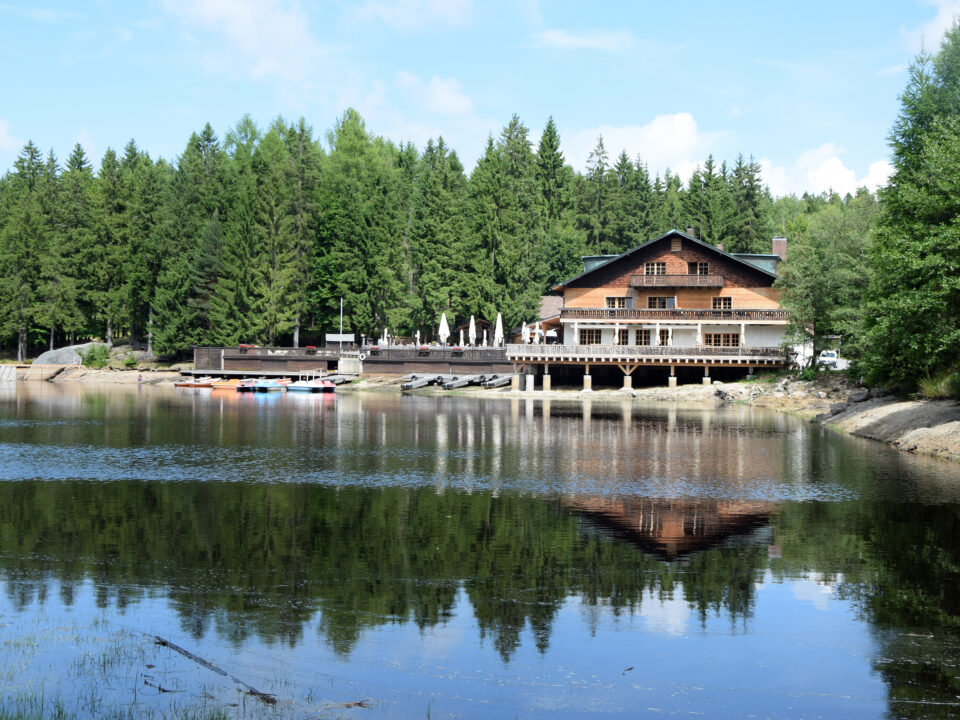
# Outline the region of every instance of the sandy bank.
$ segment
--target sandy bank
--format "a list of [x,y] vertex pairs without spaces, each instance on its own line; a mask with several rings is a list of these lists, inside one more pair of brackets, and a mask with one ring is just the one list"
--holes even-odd
[[65,367],[61,366],[40,366],[34,365],[17,371],[18,380],[50,381],[54,383],[77,382],[91,384],[136,384],[140,382],[151,385],[164,384],[171,384],[181,378],[180,372],[171,370],[134,370],[96,369],[80,366]]

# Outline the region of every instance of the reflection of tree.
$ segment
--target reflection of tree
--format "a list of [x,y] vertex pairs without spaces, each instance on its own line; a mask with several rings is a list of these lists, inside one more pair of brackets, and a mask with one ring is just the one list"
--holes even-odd
[[[960,685],[957,669],[960,664],[960,508],[955,504],[927,504],[882,500],[835,503],[798,503],[785,505],[777,518],[776,536],[783,549],[783,560],[771,563],[774,573],[788,575],[813,572],[836,586],[839,595],[852,601],[873,627],[879,648],[873,664],[888,686],[891,716],[917,718],[956,717]],[[904,494],[918,491],[905,478],[894,491]]]
[[727,612],[733,617],[749,615],[752,582],[765,561],[761,550],[725,547],[698,554],[679,573],[677,567],[582,525],[579,517],[556,500],[510,495],[438,493],[434,490],[328,488],[323,486],[234,483],[66,483],[18,482],[0,484],[0,564],[10,595],[21,608],[41,599],[51,578],[60,581],[62,598],[69,603],[79,583],[92,580],[99,605],[135,603],[149,587],[162,587],[180,613],[184,630],[199,638],[211,630],[239,645],[250,635],[294,645],[300,641],[304,623],[319,612],[318,631],[337,653],[349,654],[364,629],[391,622],[412,622],[426,628],[450,618],[460,588],[465,589],[482,633],[508,661],[528,627],[542,652],[548,647],[553,621],[562,603],[571,596],[621,612],[638,610],[644,593],[679,593],[702,612]]

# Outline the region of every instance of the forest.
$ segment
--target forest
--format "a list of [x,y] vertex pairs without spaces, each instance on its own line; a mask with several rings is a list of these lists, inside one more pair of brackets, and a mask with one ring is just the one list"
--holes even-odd
[[292,123],[279,117],[264,129],[246,115],[220,138],[209,124],[190,136],[178,159],[151,158],[132,139],[120,154],[109,148],[96,169],[78,143],[64,161],[28,141],[0,184],[0,349],[20,361],[44,349],[96,337],[110,344],[122,339],[159,356],[184,356],[191,346],[245,343],[301,346],[338,330],[341,298],[345,331],[373,338],[386,328],[395,336],[434,337],[439,318],[495,317],[500,311],[508,328],[535,318],[542,293],[582,269],[580,256],[623,252],[673,228],[692,228],[697,237],[733,252],[769,252],[772,235],[789,238],[781,282],[797,336],[813,332],[817,351],[829,336],[839,336],[857,374],[901,388],[954,369],[960,344],[960,153],[958,32],[954,26],[937,55],[917,57],[890,138],[894,175],[876,197],[870,192],[772,197],[752,156],[719,162],[709,155],[687,181],[669,171],[653,176],[641,157],[610,153],[599,137],[582,173],[566,164],[556,124],[549,118],[538,141],[515,115],[487,145],[470,173],[441,136],[420,149],[373,134],[357,112],[349,108],[321,138],[304,118]]
[[209,125],[191,136],[176,163],[153,159],[131,140],[120,156],[109,149],[96,172],[79,144],[63,162],[28,143],[0,185],[0,262],[5,313],[0,336],[22,356],[36,349],[96,336],[110,343],[123,336],[170,356],[194,346],[247,343],[301,345],[306,337],[337,329],[343,297],[345,331],[371,336],[388,327],[394,334],[432,336],[442,311],[455,318],[503,316],[510,327],[535,317],[541,296],[552,285],[582,270],[581,255],[619,253],[672,228],[693,227],[698,236],[733,251],[769,252],[770,237],[795,225],[794,218],[858,200],[823,197],[774,201],[760,180],[758,162],[738,157],[731,168],[709,157],[685,184],[674,174],[651,177],[643,161],[622,153],[612,161],[600,137],[583,175],[565,163],[554,121],[548,121],[535,150],[527,128],[515,116],[487,148],[468,177],[456,153],[440,137],[422,150],[372,135],[357,112],[347,110],[322,143],[303,118],[292,125],[279,118],[264,132],[245,116],[221,140]]

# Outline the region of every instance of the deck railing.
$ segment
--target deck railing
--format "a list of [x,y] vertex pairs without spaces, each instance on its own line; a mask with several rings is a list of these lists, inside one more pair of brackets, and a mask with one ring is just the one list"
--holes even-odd
[[470,360],[500,362],[506,362],[505,351],[503,347],[444,346],[440,345],[420,346],[382,346],[372,345],[361,348],[361,353],[365,359],[379,359],[395,361],[415,360],[419,358],[427,358],[435,360]]
[[630,287],[646,288],[723,288],[724,280],[722,275],[708,274],[701,275],[691,274],[672,274],[654,275],[636,274],[630,277]]
[[781,347],[760,347],[752,346],[730,347],[698,346],[645,346],[623,345],[536,345],[528,344],[518,345],[513,344],[505,346],[508,359],[523,358],[571,358],[605,358],[616,359],[674,357],[689,357],[704,358],[709,357],[732,358],[762,358],[776,360],[786,360],[786,353]]
[[788,318],[787,311],[776,309],[718,309],[714,310],[702,309],[622,309],[600,308],[564,308],[561,312],[561,320],[603,320],[607,321],[628,320],[658,320],[673,321],[682,320],[702,322],[731,321],[778,321],[785,322]]

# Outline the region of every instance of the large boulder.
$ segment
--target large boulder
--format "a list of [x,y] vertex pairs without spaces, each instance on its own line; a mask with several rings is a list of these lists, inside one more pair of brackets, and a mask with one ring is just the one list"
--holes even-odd
[[93,345],[102,345],[103,343],[90,342],[76,345],[68,346],[44,352],[33,361],[33,365],[76,365],[82,362],[82,357]]

